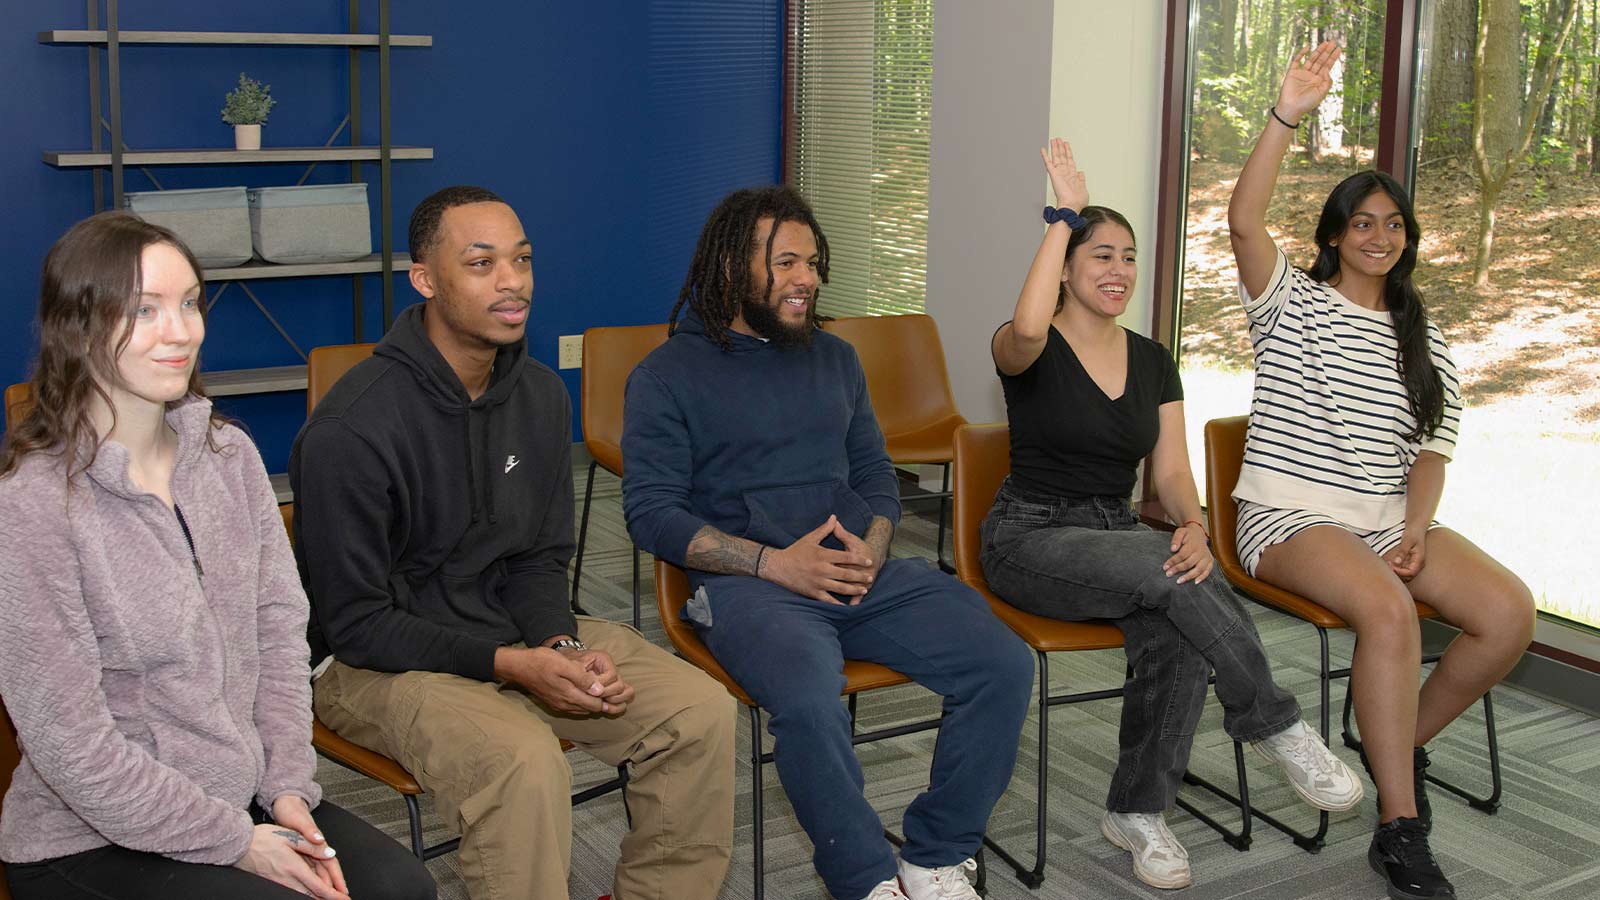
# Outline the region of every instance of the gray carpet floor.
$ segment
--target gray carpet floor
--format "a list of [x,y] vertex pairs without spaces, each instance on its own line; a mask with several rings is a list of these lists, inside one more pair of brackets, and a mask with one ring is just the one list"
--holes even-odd
[[[1154,890],[1133,879],[1127,854],[1112,847],[1099,833],[1098,821],[1116,754],[1118,699],[1053,708],[1050,720],[1048,859],[1044,884],[1034,891],[1024,887],[1007,867],[989,855],[988,896],[997,900],[1179,896],[1190,899],[1335,900],[1384,897],[1381,883],[1364,858],[1376,814],[1372,787],[1360,807],[1334,818],[1324,850],[1310,855],[1258,820],[1249,852],[1235,851],[1207,826],[1177,810],[1167,820],[1190,853],[1196,884],[1180,893]],[[1494,692],[1506,791],[1500,813],[1486,816],[1434,788],[1435,828],[1431,845],[1462,898],[1600,899],[1600,720],[1517,690],[1503,686]],[[631,616],[629,546],[621,518],[619,482],[603,471],[597,474],[581,600],[590,613],[623,621]],[[828,895],[810,865],[811,845],[795,820],[773,769],[765,768],[766,890],[770,898],[822,898]],[[869,798],[888,827],[897,831],[901,813],[925,784],[936,734],[928,732],[859,747]],[[575,809],[570,894],[576,900],[607,894],[625,822],[621,798],[613,793]],[[1311,721],[1317,712],[1316,635],[1310,626],[1257,607],[1254,613],[1280,683],[1297,693]],[[1031,862],[1034,834],[1038,723],[1036,711],[1023,728],[1014,781],[991,818],[991,837]],[[325,761],[317,772],[328,796],[405,842],[407,820],[401,798],[377,784]],[[748,717],[740,716],[734,853],[727,880],[691,900],[742,900],[753,897]],[[1487,770],[1480,705],[1432,742],[1435,773],[1487,791]],[[1050,663],[1052,691],[1120,686],[1125,665],[1121,650],[1054,655]],[[1258,807],[1302,827],[1315,827],[1315,818],[1267,763],[1246,752],[1251,798]],[[937,698],[910,686],[868,694],[859,705],[864,729],[937,715]],[[1220,728],[1220,709],[1213,699],[1198,732],[1190,770],[1223,785],[1233,784],[1233,749]],[[936,521],[932,502],[909,505],[893,554],[932,556]],[[466,900],[454,853],[429,863],[445,900]],[[642,557],[645,635],[667,647],[655,613],[649,556]],[[614,772],[578,752],[569,755],[576,786],[601,782]],[[1198,789],[1186,788],[1184,795],[1209,813],[1237,824],[1237,813]],[[430,843],[452,834],[424,798],[425,824]],[[1349,636],[1333,634],[1335,666],[1348,661]],[[1336,744],[1342,683],[1335,683],[1333,718]],[[1347,764],[1359,766],[1353,751],[1337,746]],[[584,470],[574,472],[581,504]]]

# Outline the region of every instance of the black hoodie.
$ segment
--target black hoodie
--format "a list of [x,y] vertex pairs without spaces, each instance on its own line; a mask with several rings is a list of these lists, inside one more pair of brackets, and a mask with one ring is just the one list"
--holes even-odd
[[374,353],[335,384],[301,430],[290,456],[289,473],[295,496],[295,549],[303,582],[312,601],[310,640],[314,664],[330,653],[347,665],[381,671],[439,671],[490,681],[496,647],[521,641],[534,645],[556,634],[576,634],[576,624],[568,605],[567,566],[573,551],[570,400],[559,376],[525,354],[525,342],[499,350],[489,386],[479,398],[471,401],[457,376],[424,334],[425,303],[404,310]]

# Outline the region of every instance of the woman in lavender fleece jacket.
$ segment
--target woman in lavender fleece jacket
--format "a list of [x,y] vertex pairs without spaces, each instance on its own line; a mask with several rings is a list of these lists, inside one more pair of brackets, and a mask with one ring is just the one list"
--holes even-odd
[[424,866],[395,842],[320,798],[311,743],[306,604],[262,461],[248,437],[214,413],[200,386],[195,364],[204,332],[201,270],[174,235],[123,213],[104,213],[73,226],[46,256],[41,288],[40,351],[31,384],[35,408],[10,430],[0,451],[0,694],[15,724],[23,755],[0,812],[0,858],[16,899],[203,897],[425,900],[436,893]]

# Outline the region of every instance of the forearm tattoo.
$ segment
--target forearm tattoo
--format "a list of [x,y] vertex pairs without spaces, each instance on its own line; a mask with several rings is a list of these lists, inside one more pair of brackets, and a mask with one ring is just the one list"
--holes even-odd
[[306,841],[304,837],[297,832],[285,829],[275,829],[272,833],[283,838],[292,845],[297,847]]
[[761,559],[764,545],[753,541],[728,535],[709,525],[705,525],[695,534],[687,550],[685,561],[686,567],[717,574],[748,575],[759,575],[758,563],[766,562]]
[[866,534],[863,539],[871,549],[876,559],[881,562],[887,561],[890,547],[894,532],[894,526],[889,518],[881,516],[877,516],[872,519]]

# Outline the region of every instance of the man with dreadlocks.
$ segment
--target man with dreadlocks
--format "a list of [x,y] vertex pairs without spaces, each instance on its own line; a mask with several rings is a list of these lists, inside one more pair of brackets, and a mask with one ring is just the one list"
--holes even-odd
[[[734,192],[712,211],[671,317],[671,338],[636,367],[626,386],[624,442],[624,509],[635,544],[687,569],[694,592],[685,613],[720,664],[769,714],[778,771],[801,824],[814,843],[814,866],[837,900],[977,898],[967,880],[992,807],[1010,779],[1032,682],[1032,656],[974,592],[921,559],[887,559],[899,513],[898,484],[869,401],[863,371],[851,345],[817,328],[816,299],[828,273],[828,245],[807,203],[789,187],[771,187]],[[850,718],[839,701],[845,658],[877,661],[943,695],[944,713],[928,790],[913,801],[904,816],[905,843],[899,862],[862,790],[863,776],[852,747]]]

